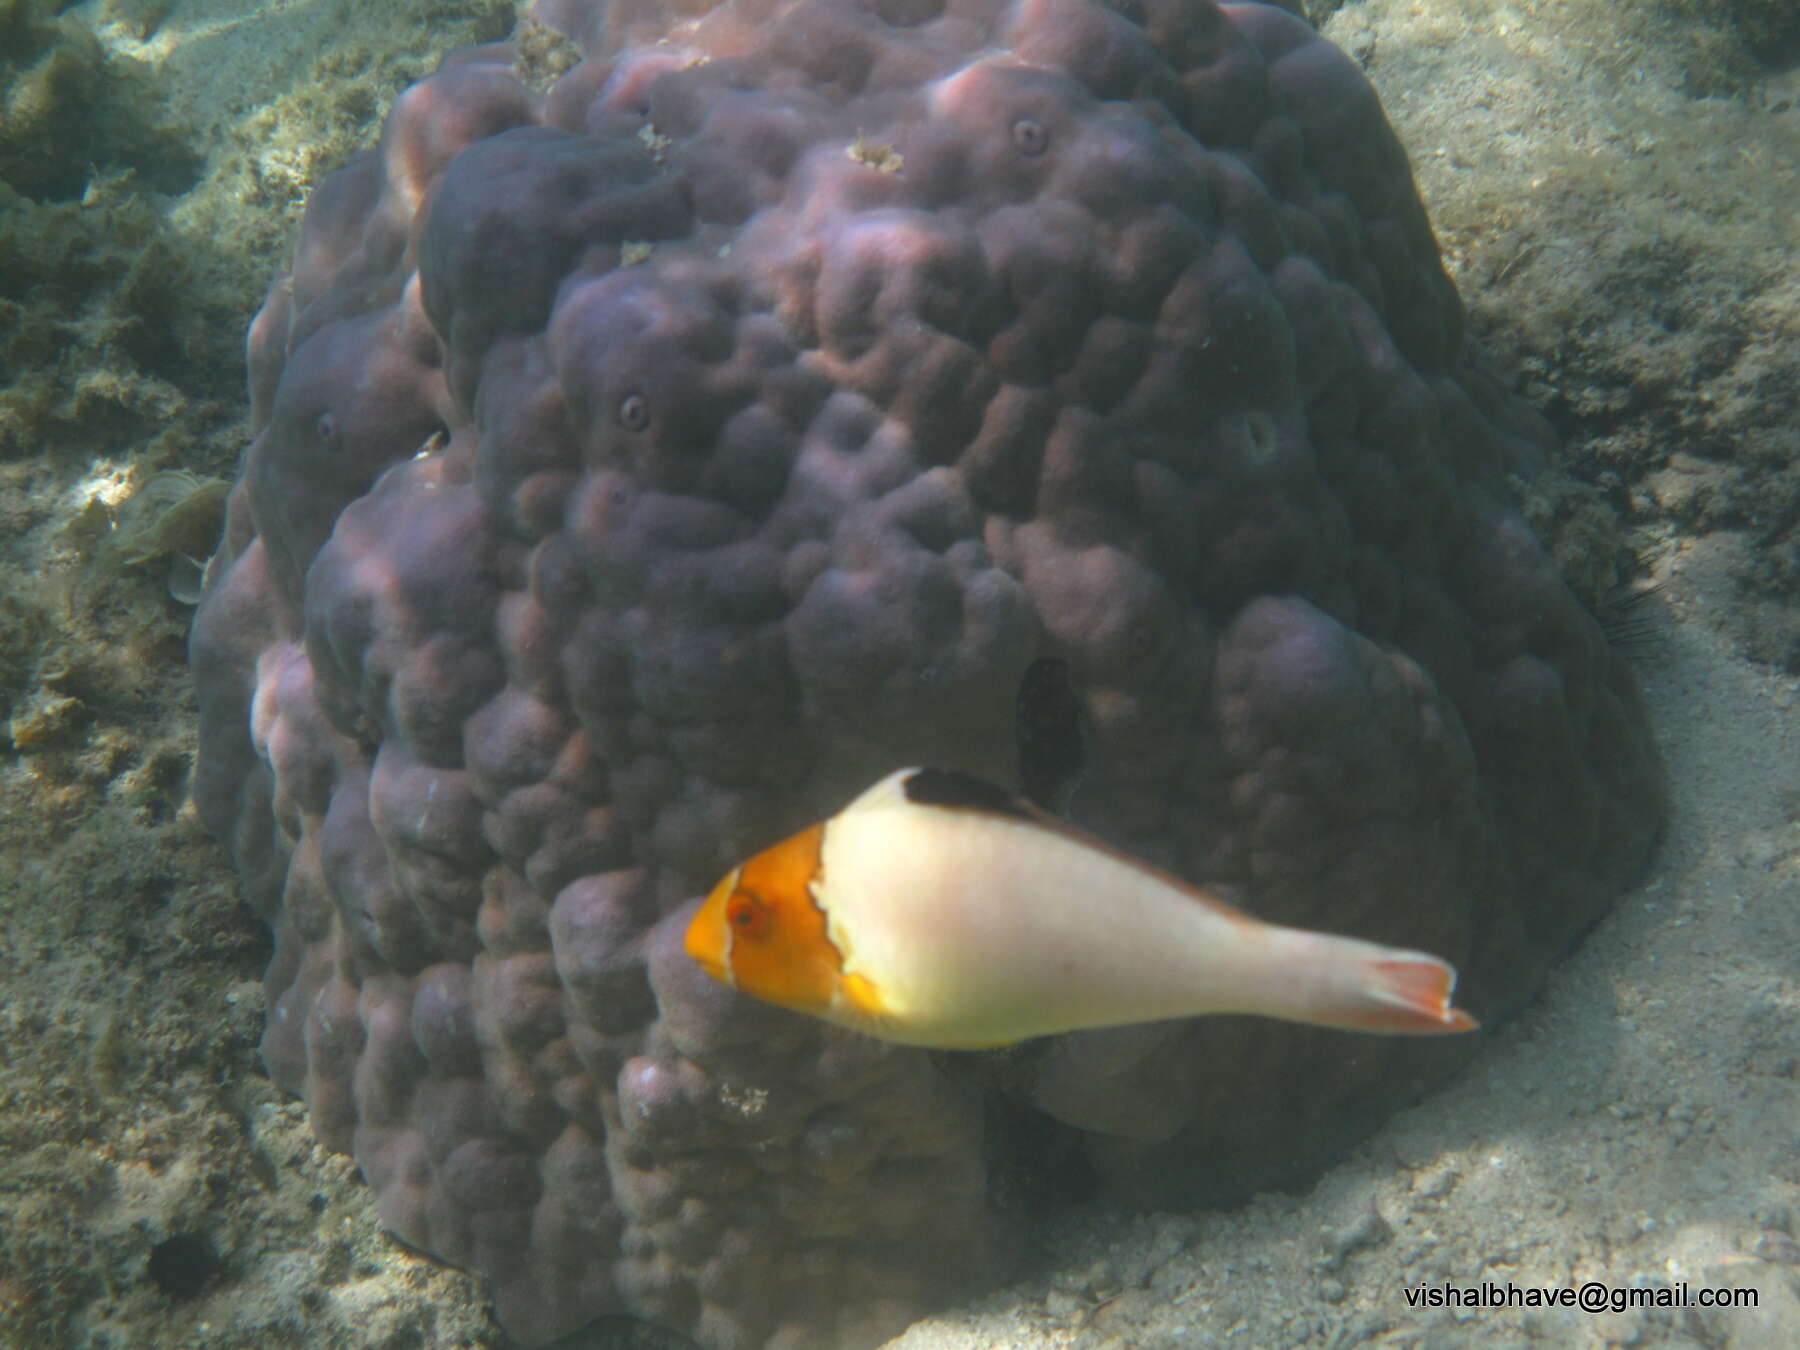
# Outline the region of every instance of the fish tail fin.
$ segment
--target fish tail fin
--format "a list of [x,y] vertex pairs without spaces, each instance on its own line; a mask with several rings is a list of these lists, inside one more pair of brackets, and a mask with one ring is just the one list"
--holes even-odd
[[1367,962],[1366,1001],[1346,1010],[1346,1018],[1336,1025],[1362,1030],[1409,1034],[1450,1034],[1476,1030],[1480,1024],[1474,1017],[1451,1002],[1457,975],[1453,967],[1438,958],[1419,953],[1392,950]]
[[1323,934],[1290,931],[1281,945],[1290,962],[1290,973],[1299,976],[1289,988],[1293,1003],[1275,1015],[1336,1028],[1384,1033],[1437,1035],[1474,1031],[1480,1022],[1452,1002],[1457,972],[1449,963],[1428,954]]

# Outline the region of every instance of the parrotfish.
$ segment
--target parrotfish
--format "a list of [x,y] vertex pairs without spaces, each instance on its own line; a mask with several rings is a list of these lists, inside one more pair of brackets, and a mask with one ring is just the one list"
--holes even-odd
[[1263,921],[1148,863],[1131,857],[986,781],[958,771],[915,767],[889,774],[835,815],[755,855],[719,880],[685,930],[685,949],[709,975],[748,995],[892,1042],[942,1049],[991,1048],[1053,1033],[1207,1014],[1249,1014],[1361,1031],[1438,1034],[1473,1030],[1479,1023],[1451,1002],[1456,972],[1437,956]]

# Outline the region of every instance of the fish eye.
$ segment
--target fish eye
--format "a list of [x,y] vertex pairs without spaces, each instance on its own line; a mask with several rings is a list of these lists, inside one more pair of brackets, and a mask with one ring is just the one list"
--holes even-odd
[[759,939],[767,936],[771,919],[768,907],[740,890],[730,898],[726,907],[726,918],[735,934],[752,939]]

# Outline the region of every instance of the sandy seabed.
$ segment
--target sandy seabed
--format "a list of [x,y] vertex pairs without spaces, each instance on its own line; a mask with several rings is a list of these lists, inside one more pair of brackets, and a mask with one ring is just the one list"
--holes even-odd
[[[1481,340],[1568,436],[1569,484],[1545,494],[1543,528],[1558,538],[1611,509],[1644,565],[1631,645],[1674,784],[1674,821],[1652,872],[1556,971],[1536,1005],[1495,1030],[1471,1069],[1384,1128],[1302,1193],[1267,1195],[1226,1214],[1071,1213],[1046,1232],[1021,1283],[915,1325],[894,1350],[1229,1347],[1791,1347],[1800,1334],[1800,691],[1791,502],[1800,501],[1800,282],[1791,198],[1800,165],[1800,76],[1732,38],[1724,4],[1363,0],[1326,17],[1324,30],[1365,64],[1402,136]],[[194,720],[181,652],[188,615],[156,566],[118,567],[95,532],[151,466],[230,474],[244,410],[188,392],[170,376],[177,440],[135,441],[104,419],[47,421],[43,446],[0,466],[0,983],[0,1344],[28,1346],[506,1346],[476,1285],[382,1235],[352,1167],[312,1145],[301,1108],[272,1091],[256,1056],[266,938],[238,903],[226,860],[183,807]],[[165,238],[211,249],[179,282],[203,305],[246,321],[308,185],[372,133],[387,98],[447,46],[485,35],[496,8],[399,0],[390,5],[112,0],[68,12],[159,86],[202,166],[193,187],[160,204]],[[1418,1290],[1599,1290],[1607,1309],[1425,1307]],[[571,1337],[570,1348],[676,1345],[654,1331],[614,1323]],[[126,211],[118,182],[107,180],[81,209]]]

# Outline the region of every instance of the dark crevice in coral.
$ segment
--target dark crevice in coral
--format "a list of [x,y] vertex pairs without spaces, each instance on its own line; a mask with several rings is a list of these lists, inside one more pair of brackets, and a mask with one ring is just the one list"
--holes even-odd
[[219,1266],[219,1261],[210,1241],[201,1234],[178,1234],[158,1243],[148,1257],[147,1272],[151,1280],[162,1293],[177,1301],[190,1299],[200,1294]]
[[1028,799],[1050,811],[1061,813],[1084,767],[1081,701],[1074,688],[1067,661],[1056,658],[1040,658],[1032,662],[1021,679],[1016,699],[1020,789]]

